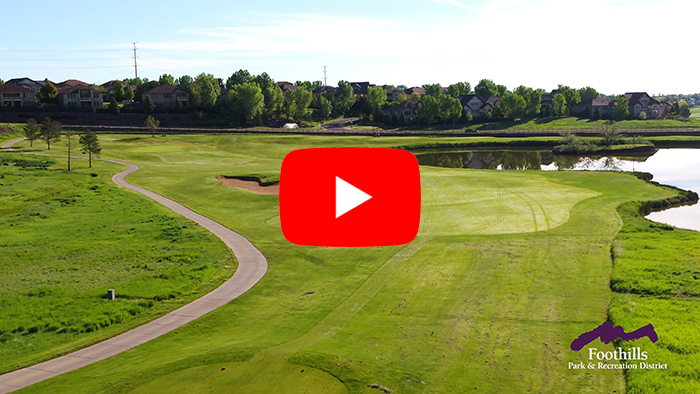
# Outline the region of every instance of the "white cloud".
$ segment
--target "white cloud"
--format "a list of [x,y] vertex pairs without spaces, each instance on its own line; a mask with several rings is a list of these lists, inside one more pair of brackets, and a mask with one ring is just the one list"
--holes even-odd
[[437,3],[456,6],[476,11],[480,11],[479,8],[472,6],[464,4],[455,0],[429,0],[436,3]]

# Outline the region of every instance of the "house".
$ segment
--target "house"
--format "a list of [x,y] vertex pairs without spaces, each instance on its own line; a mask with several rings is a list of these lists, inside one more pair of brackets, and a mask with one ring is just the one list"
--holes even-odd
[[391,122],[395,122],[410,121],[416,117],[416,111],[419,105],[419,102],[409,101],[405,101],[405,102],[398,104],[389,107],[384,110],[384,119]]
[[12,83],[6,83],[0,86],[0,101],[3,107],[31,107],[36,105],[35,97],[35,92],[28,88]]
[[426,94],[426,92],[424,88],[420,87],[415,87],[407,89],[406,89],[405,93],[409,96],[410,96],[414,93],[417,93],[422,96]]
[[599,98],[588,99],[581,102],[575,105],[573,108],[574,115],[575,114],[586,116],[594,114],[597,108],[601,118],[605,119],[614,117],[615,111],[615,106],[616,102],[612,100],[607,99],[598,97]]
[[189,93],[180,87],[168,84],[164,84],[148,91],[142,95],[142,102],[148,95],[156,107],[169,108],[175,107],[178,101],[180,106],[188,106],[189,100]]
[[623,95],[629,102],[629,107],[630,117],[639,118],[641,113],[645,112],[647,118],[658,118],[670,115],[671,111],[671,106],[658,100],[653,98],[645,92],[635,92],[631,93],[627,93]]
[[86,83],[75,80],[71,80],[55,85],[58,89],[58,100],[61,106],[72,108],[99,108],[103,107],[103,92]]
[[350,82],[350,84],[353,88],[353,91],[355,95],[358,100],[362,97],[366,96],[368,92],[369,87],[372,87],[376,85],[373,85],[368,82]]
[[11,83],[31,90],[37,93],[44,85],[44,81],[36,81],[26,77],[22,78],[17,78],[6,81],[6,83]]
[[500,97],[492,96],[488,98],[482,97],[472,94],[458,97],[463,107],[463,111],[471,113],[472,117],[475,119],[488,117],[488,113],[492,112],[494,107],[501,104],[501,100]]
[[[104,90],[103,95],[103,101],[109,101],[110,99],[109,95],[113,92],[116,84],[117,80],[113,80],[101,85]],[[122,82],[123,88],[125,92],[128,88],[126,87],[131,87],[132,90],[135,94],[137,87],[131,85],[127,82]]]
[[336,88],[329,86],[323,86],[323,87],[315,89],[312,92],[314,98],[318,98],[321,94],[332,94],[335,92]]
[[297,87],[293,84],[290,82],[285,81],[284,81],[277,82],[278,87],[279,86],[283,93],[289,90],[297,90]]
[[541,102],[540,112],[543,114],[550,114],[548,115],[554,114],[553,105],[553,99],[555,95],[559,93],[559,89],[554,89],[551,93],[542,95]]
[[402,89],[388,87],[386,85],[382,87],[386,90],[387,94],[387,101],[399,101],[401,96],[401,93],[403,93]]

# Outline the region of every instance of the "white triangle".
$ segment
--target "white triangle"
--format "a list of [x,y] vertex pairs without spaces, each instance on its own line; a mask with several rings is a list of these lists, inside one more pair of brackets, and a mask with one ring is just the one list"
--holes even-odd
[[373,197],[340,178],[336,176],[336,218],[341,216],[360,205],[372,198]]

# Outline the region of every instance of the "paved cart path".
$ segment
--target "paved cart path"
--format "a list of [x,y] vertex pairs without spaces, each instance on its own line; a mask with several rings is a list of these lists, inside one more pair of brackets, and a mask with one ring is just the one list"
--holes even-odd
[[[210,219],[197,213],[174,201],[141,187],[128,183],[124,178],[140,168],[136,165],[112,159],[94,159],[128,166],[126,170],[113,176],[114,183],[137,192],[161,204],[207,229],[223,241],[234,253],[238,262],[238,268],[232,277],[215,290],[192,302],[155,320],[104,341],[63,356],[5,374],[0,376],[0,394],[10,392],[113,356],[165,334],[224,305],[252,288],[264,275],[267,269],[267,261],[260,251],[241,235]],[[24,139],[20,138],[2,145],[3,150],[19,152],[11,147]],[[58,155],[37,154],[44,156],[66,157]]]

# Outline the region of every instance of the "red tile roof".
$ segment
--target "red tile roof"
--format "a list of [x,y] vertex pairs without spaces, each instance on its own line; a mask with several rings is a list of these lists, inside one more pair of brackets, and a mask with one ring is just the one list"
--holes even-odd
[[167,84],[156,87],[144,93],[147,94],[158,94],[179,93],[188,93],[187,91],[177,86]]
[[0,87],[0,93],[33,93],[35,92],[31,90],[21,86],[11,83],[7,83],[1,86]]

